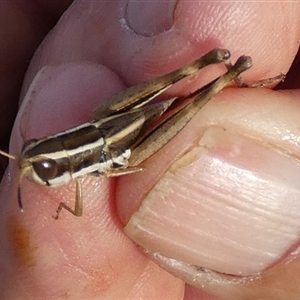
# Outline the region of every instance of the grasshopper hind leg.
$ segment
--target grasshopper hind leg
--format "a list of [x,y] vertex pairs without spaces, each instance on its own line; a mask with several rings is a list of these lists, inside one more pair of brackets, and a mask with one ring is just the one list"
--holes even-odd
[[245,56],[241,56],[231,68],[226,73],[184,99],[184,101],[191,99],[187,104],[165,120],[140,140],[138,144],[134,146],[129,164],[131,166],[137,166],[155,153],[168,143],[172,139],[182,130],[203,106],[219,92],[233,81],[237,79],[241,73],[252,67],[252,61],[250,57]]

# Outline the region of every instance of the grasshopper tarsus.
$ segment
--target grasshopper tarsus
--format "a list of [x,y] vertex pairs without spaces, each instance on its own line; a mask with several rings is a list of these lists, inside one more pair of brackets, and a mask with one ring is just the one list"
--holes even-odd
[[243,83],[242,87],[255,88],[261,88],[270,85],[270,84],[283,82],[286,76],[284,75],[286,74],[279,74],[279,75],[269,78],[264,79],[247,84],[248,83]]
[[[82,204],[81,207],[77,209],[73,209],[67,205],[63,202],[60,202],[60,203],[56,211],[56,214],[52,216],[53,219],[58,220],[61,212],[64,209],[71,213],[73,215],[77,217],[78,217],[82,216],[83,212],[83,208]],[[78,200],[75,200],[75,204],[76,202]],[[77,194],[76,197],[77,199]],[[75,206],[76,208],[76,203]]]
[[83,212],[83,205],[82,188],[80,178],[76,178],[75,180],[76,186],[76,190],[75,205],[74,210],[63,202],[60,202],[55,215],[51,217],[53,217],[56,220],[60,219],[59,218],[59,216],[63,208],[75,216],[79,217],[82,216]]
[[[259,88],[267,86],[274,83],[278,83],[284,81],[285,77],[286,77],[285,74],[280,73],[282,74],[280,74],[276,76],[264,79],[259,80],[252,83],[245,83],[241,77],[240,76],[236,76],[235,81],[239,87],[255,88]],[[248,69],[252,66],[252,61],[251,57],[247,56],[242,56],[237,60],[236,64],[239,71],[243,72]],[[230,63],[226,65],[228,69],[229,70],[234,69],[234,66]]]

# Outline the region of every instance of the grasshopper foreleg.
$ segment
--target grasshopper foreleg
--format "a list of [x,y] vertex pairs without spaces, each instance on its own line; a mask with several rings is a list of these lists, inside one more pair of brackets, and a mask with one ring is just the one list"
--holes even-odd
[[75,205],[74,209],[73,209],[63,202],[60,202],[60,203],[56,212],[56,213],[57,214],[52,217],[57,220],[58,219],[62,209],[66,209],[69,212],[75,216],[82,216],[83,212],[83,202],[82,189],[80,179],[76,178],[78,179],[75,179],[76,186],[76,190]]

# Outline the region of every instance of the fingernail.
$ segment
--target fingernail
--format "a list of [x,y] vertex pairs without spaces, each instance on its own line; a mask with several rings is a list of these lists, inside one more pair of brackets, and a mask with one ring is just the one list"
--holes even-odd
[[127,26],[131,29],[138,34],[144,36],[154,36],[158,34],[168,30],[172,28],[174,20],[174,12],[177,4],[177,0],[146,1],[128,0],[126,7],[125,13],[125,17]]
[[[28,90],[22,105],[21,113],[19,115],[21,126],[25,140],[33,137],[53,134],[92,119],[92,111],[99,103],[99,94],[104,99],[108,99],[119,89],[124,86],[118,82],[119,78],[111,71],[100,65],[82,62],[77,64],[73,63],[68,63],[57,66],[48,66],[43,68],[36,76]],[[111,85],[107,83],[107,78],[110,78]],[[61,119],[61,112],[65,112]],[[80,114],[76,113],[80,110]],[[81,102],[84,101],[84,106]],[[26,132],[23,131],[26,127]]]
[[141,207],[131,218],[125,229],[128,236],[143,248],[176,260],[223,273],[244,276],[258,273],[277,262],[299,245],[300,211],[300,186],[299,182],[300,162],[282,151],[253,138],[230,132],[218,127],[208,127],[204,133],[198,145],[172,165],[143,201]]

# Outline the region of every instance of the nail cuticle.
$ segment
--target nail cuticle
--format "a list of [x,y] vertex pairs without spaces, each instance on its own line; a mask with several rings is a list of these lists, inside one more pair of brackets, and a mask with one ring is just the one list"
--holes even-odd
[[159,253],[155,253],[151,252],[146,249],[141,249],[144,253],[147,256],[167,271],[168,271],[190,284],[196,286],[202,285],[206,282],[210,284],[214,282],[218,284],[246,284],[258,279],[262,277],[261,273],[251,275],[247,276],[239,276],[228,274],[220,273],[216,271],[207,269],[199,266],[193,265],[171,258],[164,256]]

